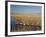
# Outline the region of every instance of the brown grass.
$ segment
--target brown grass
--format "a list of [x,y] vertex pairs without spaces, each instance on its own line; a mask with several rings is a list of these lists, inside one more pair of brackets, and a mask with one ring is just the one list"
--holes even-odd
[[[41,16],[38,15],[11,15],[17,22],[22,22],[23,24],[25,24],[25,27],[24,27],[20,29],[19,27],[18,30],[15,30],[15,31],[26,31],[27,30],[28,31],[28,30],[33,30],[35,28],[36,30],[41,30],[41,25],[42,25],[42,19],[41,19]],[[35,27],[35,26],[37,26]],[[13,31],[14,31],[14,30]]]
[[13,19],[14,17],[18,22],[18,19],[20,23],[20,21],[28,25],[36,25],[41,26],[42,21],[41,16],[35,15],[34,16],[32,15],[29,16],[25,15],[13,15]]

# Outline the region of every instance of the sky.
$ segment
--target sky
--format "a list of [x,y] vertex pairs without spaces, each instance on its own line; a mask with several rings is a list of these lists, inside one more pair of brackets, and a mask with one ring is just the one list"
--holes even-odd
[[11,13],[20,14],[25,14],[36,13],[41,13],[41,6],[34,6],[30,5],[32,6],[24,5],[10,5],[10,7]]

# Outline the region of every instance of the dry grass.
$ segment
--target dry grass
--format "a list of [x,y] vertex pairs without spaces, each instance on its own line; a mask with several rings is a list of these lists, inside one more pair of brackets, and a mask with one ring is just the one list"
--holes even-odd
[[24,23],[28,25],[41,25],[42,20],[41,17],[41,16],[36,15],[34,16],[30,15],[32,16],[28,16],[24,15],[26,16],[22,15],[23,16],[19,15],[14,15],[13,18],[14,18],[18,21],[19,19],[19,21]]
[[[37,28],[37,30],[39,30],[39,26],[38,28],[39,25],[41,29],[42,21],[41,16],[37,15],[32,16],[34,15],[27,16],[29,15],[11,15],[17,22],[21,22],[26,25],[27,25],[26,28],[27,29],[29,30],[29,28],[33,28],[29,25],[36,26]],[[28,28],[28,26],[29,26],[29,27]],[[18,31],[19,31],[19,30],[18,29]],[[20,29],[20,31],[21,31],[21,30]]]

